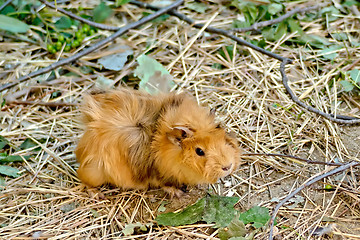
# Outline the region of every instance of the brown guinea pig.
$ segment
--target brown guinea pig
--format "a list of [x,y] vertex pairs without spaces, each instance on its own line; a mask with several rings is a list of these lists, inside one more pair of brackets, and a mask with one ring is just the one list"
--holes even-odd
[[214,122],[214,114],[207,109],[199,106],[192,98],[185,94],[162,94],[155,96],[135,90],[123,89],[105,93],[85,96],[85,102],[82,107],[83,119],[86,129],[77,146],[76,155],[80,165],[78,172],[79,178],[86,184],[93,187],[108,183],[127,189],[146,189],[150,187],[159,187],[172,194],[180,195],[182,186],[206,183],[215,183],[219,178],[227,176],[239,166],[239,156],[240,152],[236,140],[225,133],[224,129]]

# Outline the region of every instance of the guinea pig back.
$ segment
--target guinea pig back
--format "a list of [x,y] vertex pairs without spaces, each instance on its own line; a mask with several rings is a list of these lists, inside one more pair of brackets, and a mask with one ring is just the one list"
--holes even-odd
[[78,144],[76,151],[76,156],[80,166],[78,170],[79,178],[86,184],[93,187],[108,183],[124,188],[145,189],[149,187],[174,188],[178,189],[184,185],[192,185],[204,183],[214,183],[220,178],[228,175],[238,167],[240,153],[236,139],[229,136],[214,120],[214,115],[208,109],[201,107],[189,96],[185,94],[164,94],[153,96],[136,90],[122,89],[105,93],[85,96],[82,110],[85,131]]

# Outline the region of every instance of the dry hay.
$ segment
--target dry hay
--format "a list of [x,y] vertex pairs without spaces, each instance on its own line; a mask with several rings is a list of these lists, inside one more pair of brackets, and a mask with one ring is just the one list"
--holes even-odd
[[[279,62],[255,51],[235,44],[231,39],[194,29],[173,16],[163,22],[146,24],[139,30],[131,30],[124,38],[117,40],[117,44],[126,44],[134,50],[134,58],[146,52],[169,69],[178,85],[177,90],[191,92],[201,104],[216,108],[219,120],[231,131],[235,133],[245,152],[285,153],[320,161],[340,161],[359,160],[360,138],[360,128],[337,125],[318,116],[305,112],[291,101],[282,84],[279,69]],[[139,222],[146,223],[152,222],[162,201],[170,201],[162,191],[123,191],[106,185],[97,191],[88,191],[81,184],[76,175],[77,165],[73,151],[82,132],[78,108],[70,106],[60,107],[14,105],[4,106],[1,112],[1,135],[10,140],[13,146],[18,146],[27,138],[37,141],[44,138],[43,143],[37,142],[42,149],[32,158],[22,163],[10,164],[21,169],[21,177],[14,179],[6,178],[6,186],[0,192],[0,237],[4,239],[31,239],[35,237],[57,239],[83,239],[88,238],[105,239],[123,237],[121,231],[126,224]],[[321,220],[325,217],[330,217],[336,222],[334,238],[360,239],[359,172],[355,169],[349,173],[328,178],[303,191],[293,202],[283,207],[278,214],[278,226],[289,226],[276,229],[281,233],[279,239],[298,239],[309,238],[312,228],[330,224]],[[255,205],[272,208],[290,192],[311,177],[322,173],[330,167],[302,164],[289,159],[265,157],[243,157],[244,162],[234,174],[216,184],[192,189],[187,199],[174,200],[166,205],[167,210],[174,210],[188,205],[202,196],[207,189],[214,194],[240,197],[239,205],[243,211]],[[293,36],[289,35],[276,42],[267,42],[267,50],[296,60],[286,68],[293,90],[301,99],[323,111],[360,117],[358,96],[338,93],[340,88],[328,87],[339,73],[359,66],[360,48],[350,47],[337,51],[339,55],[332,63],[321,59],[317,50],[280,45]],[[100,70],[95,60],[103,54],[102,50],[81,58],[77,63],[62,68],[79,75],[75,76],[61,76],[57,71],[51,82],[36,83],[47,78],[50,74],[20,84],[3,93],[5,97],[18,96],[23,100],[59,101],[81,103],[83,93],[93,88],[98,74],[116,80],[118,89],[124,85],[135,86],[139,81],[131,75],[136,65],[134,60],[129,61],[121,72]],[[64,53],[60,56],[47,55],[38,44],[26,43],[3,37],[0,43],[0,66],[4,83],[48,65],[61,57],[67,57],[70,53]],[[217,232],[206,224],[176,227],[159,227],[154,224],[147,233],[138,232],[124,239],[214,239]],[[220,28],[228,29],[236,15],[233,11],[221,7],[221,1],[212,1],[205,17],[180,6],[180,11],[201,22]],[[306,32],[325,36],[330,32],[341,31],[359,38],[359,19],[352,15],[342,16],[324,31],[319,20],[306,24]],[[128,4],[118,8],[110,24],[121,26],[127,24],[121,20],[134,21],[141,17],[144,10]],[[230,45],[235,45],[234,57],[220,55],[218,50]],[[94,73],[86,74],[79,70],[84,66],[93,66]],[[325,183],[335,186],[336,191],[323,191]],[[267,231],[256,234],[255,239],[267,239]],[[27,149],[11,154],[28,155],[34,149]],[[66,7],[77,7],[82,2],[74,1]],[[223,70],[210,67],[215,63],[223,65]],[[259,35],[247,35],[248,39],[262,39]],[[58,91],[62,94],[51,100],[51,94]],[[100,30],[99,35],[109,36],[110,32]],[[97,41],[90,38],[84,46]]]

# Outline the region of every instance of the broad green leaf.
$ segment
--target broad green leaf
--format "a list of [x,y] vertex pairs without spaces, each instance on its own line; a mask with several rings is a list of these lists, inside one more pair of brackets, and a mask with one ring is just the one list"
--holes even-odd
[[166,201],[163,201],[159,207],[157,211],[160,212],[164,212],[166,209],[165,205],[169,202]]
[[295,32],[296,32],[300,35],[304,34],[303,33],[303,31],[298,22],[293,19],[290,19],[286,22],[288,22],[290,30],[292,33]]
[[8,166],[4,165],[0,165],[0,174],[12,177],[19,177],[20,175],[18,174],[19,170],[13,167]]
[[279,23],[274,35],[274,40],[276,41],[282,38],[284,34],[285,35],[287,32],[287,24],[285,22],[281,22]]
[[247,232],[245,226],[243,222],[236,218],[231,221],[231,223],[225,228],[220,228],[219,231],[218,236],[221,240],[234,239],[234,237],[243,237],[245,236]]
[[360,82],[360,71],[358,69],[354,69],[348,72],[349,73],[352,80],[356,83]]
[[330,60],[331,60],[335,59],[338,55],[337,50],[341,49],[343,47],[336,45],[332,45],[334,46],[327,47],[320,51],[319,50],[319,55],[320,55],[324,58]]
[[27,24],[15,18],[10,17],[3,15],[0,14],[0,29],[3,30],[15,33],[24,33],[28,31],[29,27]]
[[322,9],[321,8],[320,14],[326,15],[328,20],[329,21],[331,22],[336,20],[341,13],[340,12],[335,6],[328,6],[330,7],[326,7]]
[[240,198],[234,197],[215,196],[217,195],[214,196],[206,197],[205,200],[205,206],[204,213],[202,219],[203,220],[208,223],[215,223],[215,227],[226,227],[233,219],[235,217],[236,211],[234,208],[234,206]]
[[116,0],[116,7],[118,7],[127,3],[131,1],[129,0]]
[[282,11],[283,9],[283,5],[281,4],[275,3],[273,3],[269,5],[268,8],[268,12],[272,15],[274,15]]
[[95,22],[99,22],[100,23],[104,22],[107,18],[111,16],[112,13],[112,9],[103,2],[102,1],[99,5],[94,8],[93,13],[93,18]]
[[326,46],[332,45],[331,44],[327,38],[316,35],[310,34],[304,34],[299,37],[299,42],[304,43],[304,44],[307,43],[314,47],[319,48],[323,48]]
[[208,7],[205,3],[199,2],[197,2],[193,1],[195,2],[190,2],[185,5],[188,8],[199,13],[205,13],[205,12],[208,8]]
[[348,35],[346,33],[340,32],[342,33],[335,33],[331,34],[333,38],[334,37],[336,40],[340,41],[343,41],[348,40]]
[[125,45],[122,45],[108,50],[114,50],[114,51],[120,48],[123,51],[115,53],[111,55],[105,56],[99,59],[98,58],[98,63],[99,63],[105,67],[107,69],[118,71],[122,69],[126,62],[127,62],[128,56],[133,54],[133,50],[129,47]]
[[134,74],[141,79],[139,86],[139,90],[144,90],[150,94],[155,95],[160,92],[169,92],[175,84],[172,80],[172,77],[168,71],[158,62],[154,59],[145,55],[140,55],[137,59],[139,66],[135,69]]
[[245,224],[252,223],[255,228],[258,228],[263,226],[270,220],[269,209],[264,207],[254,206],[254,207],[245,212],[241,213],[239,219],[241,221]]
[[0,150],[3,149],[7,144],[8,146],[9,141],[2,136],[0,136]]
[[341,80],[343,81],[340,81],[340,83],[343,87],[346,92],[352,91],[353,90],[355,86],[350,82],[345,80]]
[[217,227],[224,227],[228,225],[234,217],[237,211],[234,209],[234,205],[239,199],[235,197],[211,196],[206,196],[194,204],[177,213],[166,213],[158,215],[156,219],[159,225],[176,226],[191,224],[195,223],[202,220],[208,223],[215,223]]
[[170,226],[176,226],[192,224],[197,222],[201,220],[204,211],[205,205],[205,198],[202,198],[192,205],[179,212],[175,213],[171,212],[158,215],[155,220],[159,225]]
[[114,83],[114,81],[101,75],[99,75],[96,80],[95,86],[100,89],[103,90],[108,90],[112,88]]
[[70,18],[66,16],[62,16],[60,19],[55,22],[55,24],[54,24],[57,29],[61,30],[65,29],[69,29],[72,25],[72,22]]
[[10,156],[5,153],[1,153],[3,154],[0,154],[0,162],[19,162],[23,161],[23,158],[27,160],[31,157],[29,156],[21,156],[23,157],[16,155],[12,155]]
[[[20,146],[21,149],[27,149],[32,148],[36,146],[37,146],[39,145],[32,140],[33,139],[28,138],[26,139],[25,139],[23,143]],[[41,149],[39,148],[38,148],[34,150],[36,150],[37,151]]]

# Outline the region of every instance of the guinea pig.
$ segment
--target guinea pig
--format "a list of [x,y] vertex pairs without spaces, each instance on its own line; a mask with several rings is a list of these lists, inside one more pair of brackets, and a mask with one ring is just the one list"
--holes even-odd
[[137,90],[123,89],[92,95],[85,95],[82,110],[85,131],[78,144],[76,151],[76,156],[79,163],[78,175],[82,182],[91,187],[96,187],[106,183],[112,184],[125,189],[138,189],[161,188],[172,195],[181,195],[183,186],[211,183],[215,183],[219,178],[227,176],[239,166],[239,157],[240,151],[236,139],[228,135],[222,127],[216,123],[214,113],[203,107],[200,107],[194,99],[186,94],[176,94],[172,93],[153,96]]

